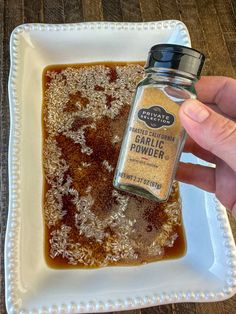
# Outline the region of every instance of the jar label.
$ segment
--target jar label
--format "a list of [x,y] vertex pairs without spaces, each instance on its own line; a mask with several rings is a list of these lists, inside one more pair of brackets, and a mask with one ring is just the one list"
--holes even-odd
[[175,121],[175,119],[174,115],[165,110],[162,106],[155,105],[149,108],[143,108],[138,111],[138,116],[139,120],[143,121],[147,126],[154,129],[158,129],[158,128],[171,126]]
[[143,194],[147,192],[159,200],[166,200],[169,194],[178,158],[185,134],[185,132],[181,124],[178,113],[180,105],[172,100],[170,96],[164,91],[154,86],[146,86],[144,87],[139,87],[136,93],[133,107],[130,115],[129,122],[124,141],[123,150],[121,153],[121,158],[117,170],[117,179],[120,185],[132,187],[135,189],[145,191]]

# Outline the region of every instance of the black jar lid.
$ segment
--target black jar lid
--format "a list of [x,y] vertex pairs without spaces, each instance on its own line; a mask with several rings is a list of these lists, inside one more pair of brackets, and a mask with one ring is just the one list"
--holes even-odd
[[200,52],[194,49],[184,46],[172,44],[159,44],[152,47],[149,52],[148,58],[145,67],[146,71],[151,68],[167,68],[181,71],[189,73],[195,76],[199,77],[205,60],[205,56]]

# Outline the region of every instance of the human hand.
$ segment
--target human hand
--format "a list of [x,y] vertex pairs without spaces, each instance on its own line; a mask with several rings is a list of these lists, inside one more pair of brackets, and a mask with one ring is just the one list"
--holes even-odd
[[215,193],[216,196],[225,207],[230,210],[236,220],[236,80],[224,77],[202,77],[196,85],[197,94],[199,100],[187,100],[181,105],[179,113],[181,121],[188,134],[185,146],[184,151],[193,153],[194,155],[211,163],[215,164],[215,168],[180,162],[176,176],[177,180],[194,185],[207,191]]

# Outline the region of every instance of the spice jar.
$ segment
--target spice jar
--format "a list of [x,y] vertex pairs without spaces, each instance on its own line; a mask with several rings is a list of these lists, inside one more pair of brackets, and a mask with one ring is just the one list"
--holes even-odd
[[146,77],[138,84],[129,116],[127,125],[124,136],[114,179],[114,187],[126,191],[157,201],[163,201],[167,200],[170,194],[173,180],[175,176],[177,166],[185,141],[186,133],[180,122],[178,114],[179,108],[184,100],[196,97],[194,85],[198,79],[205,59],[204,55],[198,51],[184,46],[169,44],[159,44],[151,48],[145,68]]

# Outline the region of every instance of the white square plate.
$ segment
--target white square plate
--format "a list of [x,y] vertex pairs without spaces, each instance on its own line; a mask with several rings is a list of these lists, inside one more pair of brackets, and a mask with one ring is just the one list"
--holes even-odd
[[[42,162],[42,132],[41,117],[42,95],[42,71],[48,64],[79,63],[97,61],[128,61],[145,60],[149,49],[153,44],[169,42],[190,46],[188,31],[182,22],[172,20],[159,22],[141,23],[91,23],[56,25],[33,24],[19,26],[13,32],[11,38],[11,68],[9,82],[9,93],[11,120],[9,155],[9,213],[6,238],[5,255],[6,299],[8,313],[71,313],[112,311],[145,307],[168,303],[190,301],[194,302],[217,301],[231,297],[236,291],[236,251],[225,209],[217,202],[213,196],[191,186],[181,185],[181,191],[183,202],[183,215],[187,241],[187,254],[179,259],[152,263],[141,266],[125,267],[111,267],[89,270],[76,269],[64,270],[49,269],[44,258],[44,227],[42,211],[42,189],[43,185]],[[198,162],[195,157],[188,156],[192,162]]]

